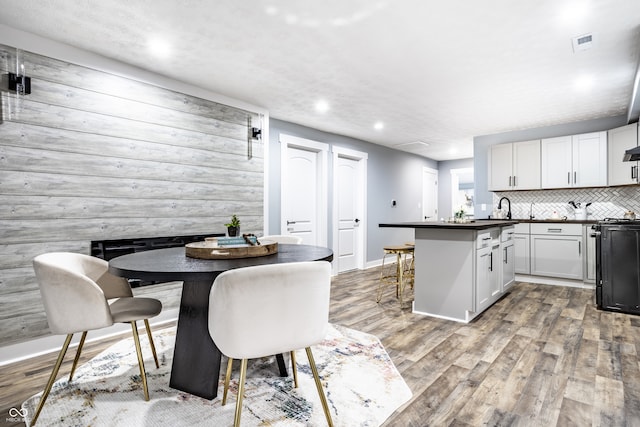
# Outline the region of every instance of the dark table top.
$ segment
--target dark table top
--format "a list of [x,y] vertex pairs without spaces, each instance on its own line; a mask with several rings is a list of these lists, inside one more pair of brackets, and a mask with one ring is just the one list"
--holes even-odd
[[227,270],[251,266],[292,262],[315,261],[323,260],[332,261],[334,253],[328,248],[308,245],[278,244],[278,253],[270,255],[250,258],[215,260],[208,260],[186,257],[184,247],[180,247],[152,250],[119,256],[109,261],[109,272],[115,275],[130,278],[159,281],[177,281],[210,279],[219,273]]

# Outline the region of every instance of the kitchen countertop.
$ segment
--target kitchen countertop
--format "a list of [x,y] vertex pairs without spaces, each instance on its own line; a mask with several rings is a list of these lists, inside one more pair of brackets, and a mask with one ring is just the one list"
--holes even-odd
[[486,229],[494,227],[501,227],[513,225],[519,221],[513,220],[490,220],[475,220],[474,222],[462,223],[436,222],[413,222],[391,223],[380,223],[378,227],[407,228],[422,229],[426,228],[451,229],[478,230]]
[[453,223],[441,221],[425,222],[412,222],[390,223],[380,223],[378,227],[405,228],[412,228],[416,229],[433,228],[479,230],[495,227],[502,227],[516,224],[517,223],[559,223],[582,224],[597,224],[597,220],[554,219],[545,219],[543,220],[537,219],[477,219],[467,223]]
[[[588,224],[594,224],[598,223],[598,220],[587,220],[565,219],[537,219],[504,219],[501,221],[510,221],[516,223],[565,223]],[[494,219],[476,219],[476,221],[494,221]]]

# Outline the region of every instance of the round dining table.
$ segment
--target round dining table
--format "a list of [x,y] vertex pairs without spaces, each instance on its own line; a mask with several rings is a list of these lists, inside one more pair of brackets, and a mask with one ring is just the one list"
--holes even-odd
[[[261,265],[310,261],[333,261],[333,252],[328,248],[308,245],[278,244],[278,252],[270,255],[249,258],[229,259],[198,259],[185,256],[185,247],[178,247],[145,251],[120,256],[109,260],[109,272],[120,277],[160,282],[183,281],[170,381],[170,387],[210,400],[216,398],[221,359],[221,354],[208,332],[209,296],[213,282],[220,273],[232,269]],[[279,363],[282,372],[284,364],[280,357]]]

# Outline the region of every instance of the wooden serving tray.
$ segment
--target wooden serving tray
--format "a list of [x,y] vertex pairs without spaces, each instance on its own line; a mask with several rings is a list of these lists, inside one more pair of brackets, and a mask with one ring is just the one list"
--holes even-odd
[[260,245],[256,245],[252,246],[247,244],[242,245],[224,246],[218,246],[217,241],[203,241],[190,243],[185,245],[185,255],[192,258],[207,259],[231,259],[256,257],[270,255],[278,252],[278,242],[265,241]]

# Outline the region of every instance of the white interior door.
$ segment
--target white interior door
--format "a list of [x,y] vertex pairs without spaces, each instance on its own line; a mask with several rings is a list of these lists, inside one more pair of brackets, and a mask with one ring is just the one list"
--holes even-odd
[[358,161],[341,157],[339,157],[336,169],[337,178],[340,183],[338,198],[338,206],[339,262],[339,272],[355,269],[357,266],[357,235],[360,229],[360,222],[357,203],[358,197],[356,193],[359,191],[358,173]]
[[327,216],[326,185],[326,153],[328,148],[325,144],[286,135],[281,135],[282,164],[281,207],[281,234],[287,234],[299,236],[303,239],[303,244],[326,246],[327,242],[326,220]]
[[367,154],[334,146],[334,173],[333,177],[334,183],[334,239],[334,252],[337,256],[337,272],[342,272],[364,267],[366,226],[365,213],[366,175],[366,164]]
[[317,240],[317,220],[316,216],[317,208],[317,177],[315,172],[317,168],[316,153],[296,148],[288,148],[288,166],[289,176],[285,184],[285,190],[289,199],[284,216],[286,220],[286,234],[302,237],[304,244],[316,245]]
[[438,193],[437,176],[438,172],[436,170],[424,167],[423,172],[422,186],[423,190],[422,193],[423,221],[438,221],[437,195]]

